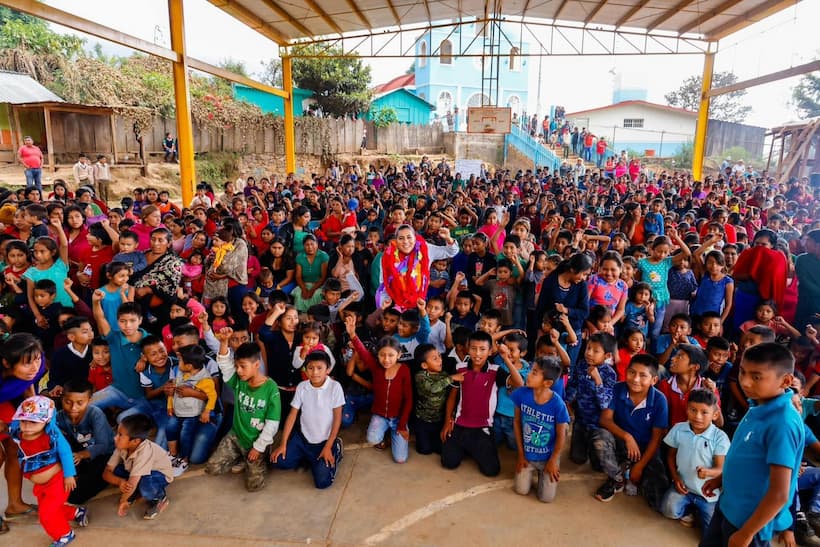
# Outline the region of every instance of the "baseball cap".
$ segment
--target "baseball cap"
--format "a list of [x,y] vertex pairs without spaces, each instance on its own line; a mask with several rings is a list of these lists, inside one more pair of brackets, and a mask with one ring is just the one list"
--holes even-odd
[[14,420],[27,421],[41,423],[46,423],[50,421],[54,414],[55,410],[54,402],[49,398],[42,396],[34,396],[24,400],[17,409],[12,419]]

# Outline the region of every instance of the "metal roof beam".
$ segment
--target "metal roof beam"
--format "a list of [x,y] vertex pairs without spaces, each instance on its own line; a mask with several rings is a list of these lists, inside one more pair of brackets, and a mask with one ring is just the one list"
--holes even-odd
[[562,0],[562,1],[558,8],[553,17],[553,20],[557,20],[560,16],[561,13],[566,6],[568,4],[569,0]]
[[763,19],[779,11],[797,4],[798,0],[771,0],[721,25],[709,33],[709,40],[720,40],[743,28],[749,24]]
[[608,0],[603,0],[598,3],[592,11],[587,16],[584,21],[584,25],[588,25],[606,4],[607,4]]
[[642,0],[634,6],[623,16],[615,23],[615,27],[618,28],[622,26],[632,18],[633,16],[650,2],[650,0]]
[[698,28],[705,23],[741,2],[742,0],[728,0],[704,13],[691,22],[678,29],[678,34],[682,35],[693,30]]
[[423,2],[425,10],[427,17],[428,24],[432,24],[432,20],[431,13],[429,5],[428,0],[423,0]]
[[712,97],[737,91],[783,79],[820,70],[820,60],[816,60],[811,62],[786,69],[758,77],[742,81],[723,87],[711,89],[707,94]]
[[290,25],[303,34],[311,36],[316,34],[306,27],[287,11],[272,0],[261,0],[263,4],[268,7],[284,19],[284,22]]
[[267,23],[244,7],[231,0],[207,0],[213,5],[221,9],[235,18],[250,28],[258,32],[281,46],[287,43],[290,40],[283,34],[269,25]]
[[305,0],[309,7],[331,28],[340,35],[344,34],[342,30],[328,14],[313,0]]
[[365,26],[369,31],[373,30],[371,24],[354,0],[346,0],[348,6],[352,9],[359,19]]
[[647,32],[650,32],[658,27],[689,5],[693,3],[696,0],[683,0],[673,7],[669,8],[663,13],[648,24],[647,28]]
[[[128,48],[173,62],[178,61],[181,57],[172,50],[115,30],[33,0],[0,0],[0,4],[16,10],[111,42]],[[187,63],[190,68],[280,96],[287,97],[286,93],[280,89],[253,80],[200,60],[186,56]]]
[[401,22],[400,17],[392,0],[386,0],[386,1],[395,20],[396,24],[396,26],[400,26]]
[[79,31],[129,48],[174,62],[179,60],[179,55],[172,50],[127,34],[47,5],[34,0],[0,0],[0,5],[4,5],[17,11]]

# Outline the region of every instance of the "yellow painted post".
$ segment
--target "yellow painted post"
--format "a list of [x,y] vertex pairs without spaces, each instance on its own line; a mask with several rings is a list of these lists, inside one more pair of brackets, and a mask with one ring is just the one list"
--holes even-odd
[[715,52],[710,50],[705,53],[702,80],[701,94],[694,142],[692,171],[694,180],[702,180],[704,156],[705,156],[707,132],[709,114],[710,98],[708,94],[711,89],[714,65]]
[[292,58],[284,55],[281,59],[282,63],[283,81],[283,88],[287,95],[284,101],[284,138],[285,160],[285,167],[286,173],[294,173],[296,169],[295,136],[293,106]]
[[186,53],[183,0],[168,0],[169,18],[172,49],[178,57],[173,63],[173,75],[178,143],[177,148],[180,170],[180,178],[183,206],[188,206],[193,199],[195,182],[194,144],[190,100],[188,72]]

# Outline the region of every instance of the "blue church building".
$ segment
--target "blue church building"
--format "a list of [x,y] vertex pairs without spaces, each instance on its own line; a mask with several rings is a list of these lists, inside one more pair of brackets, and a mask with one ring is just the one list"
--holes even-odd
[[[495,93],[489,97],[486,88],[482,96],[482,68],[481,57],[457,57],[460,47],[467,48],[465,53],[480,55],[484,47],[483,32],[490,32],[490,28],[481,22],[457,27],[453,29],[447,27],[430,29],[416,41],[415,78],[415,94],[435,106],[435,116],[440,119],[457,107],[459,112],[459,130],[465,129],[466,109],[495,101]],[[521,115],[528,103],[529,69],[528,58],[521,56],[529,51],[529,44],[520,40],[520,25],[501,23],[502,34],[497,31],[495,51],[499,54],[500,65],[498,73],[498,106],[509,106],[514,114]],[[436,56],[424,57],[432,54]]]

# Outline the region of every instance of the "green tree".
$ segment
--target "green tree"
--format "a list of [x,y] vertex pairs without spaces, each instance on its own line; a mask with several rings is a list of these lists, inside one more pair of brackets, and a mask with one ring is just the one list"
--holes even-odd
[[[334,116],[356,115],[367,110],[371,99],[370,85],[371,79],[370,67],[364,64],[361,59],[354,57],[341,57],[343,51],[341,47],[333,47],[329,49],[319,45],[311,44],[303,46],[294,46],[293,75],[294,83],[300,88],[313,91],[317,102],[324,112]],[[312,57],[299,57],[299,55],[306,55]]]
[[263,69],[261,74],[260,81],[279,88],[283,87],[283,79],[281,58],[273,58],[267,62],[262,62]]
[[58,34],[51,30],[45,21],[18,13],[5,7],[0,14],[0,49],[19,49],[38,54],[57,54],[70,59],[80,56],[83,52],[84,40],[76,36]]
[[39,21],[35,17],[16,11],[4,6],[0,6],[0,28],[8,21],[21,21],[29,23],[33,23]]
[[[743,122],[752,110],[751,106],[742,105],[742,99],[747,93],[746,89],[711,97],[709,117],[718,120],[739,123]],[[669,105],[678,107],[693,111],[698,111],[700,103],[702,82],[702,76],[691,76],[685,80],[678,89],[665,95],[665,99]],[[737,76],[731,72],[717,72],[713,74],[712,88],[718,88],[734,84],[738,81]]]
[[805,74],[792,92],[792,100],[800,118],[805,119],[820,116],[820,72]]
[[398,117],[394,108],[390,107],[383,107],[373,113],[372,118],[374,125],[378,128],[385,127],[398,122]]

